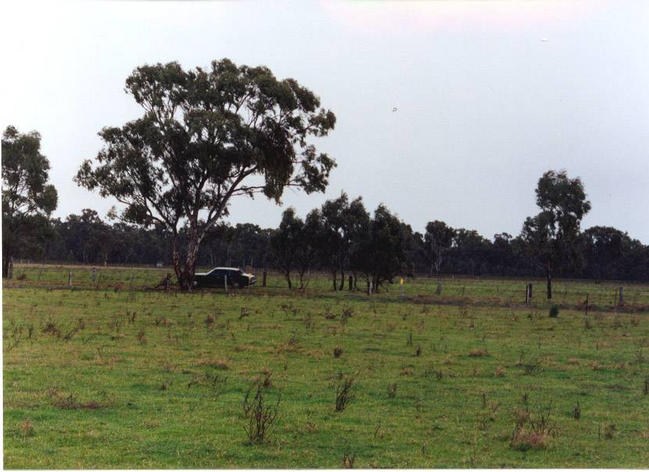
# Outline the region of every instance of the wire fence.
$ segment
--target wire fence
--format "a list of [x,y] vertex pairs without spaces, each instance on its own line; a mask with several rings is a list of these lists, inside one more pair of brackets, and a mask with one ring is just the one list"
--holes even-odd
[[[384,285],[373,295],[387,299],[414,298],[423,303],[444,302],[498,304],[526,304],[526,291],[528,284],[532,284],[532,297],[527,301],[530,306],[546,305],[551,302],[546,298],[545,280],[535,279],[477,278],[445,276],[441,277],[419,277],[403,279],[398,278],[391,284]],[[173,282],[173,268],[167,267],[86,266],[76,265],[17,264],[13,268],[13,278],[4,282],[6,287],[44,287],[62,289],[128,290],[163,289],[165,279],[169,273]],[[553,283],[553,295],[551,303],[567,305],[587,305],[606,308],[623,307],[649,307],[649,284],[627,282],[556,279]],[[246,290],[264,293],[277,290],[288,290],[288,283],[284,275],[277,272],[248,267],[245,269],[257,275],[257,286],[239,290]],[[318,272],[306,275],[301,288],[296,276],[292,277],[293,287],[299,287],[297,291],[314,293],[334,293],[332,277],[326,273]],[[345,277],[341,293],[367,294],[367,285],[364,279],[357,278],[355,284]],[[199,271],[209,269],[199,267]]]

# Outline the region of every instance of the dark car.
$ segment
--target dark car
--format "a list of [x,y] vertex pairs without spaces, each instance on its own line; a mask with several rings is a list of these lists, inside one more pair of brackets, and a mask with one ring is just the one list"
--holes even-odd
[[194,285],[197,288],[215,287],[220,288],[226,287],[226,280],[228,288],[244,287],[252,285],[256,282],[256,277],[252,274],[246,273],[242,270],[238,268],[228,267],[217,267],[208,272],[195,274]]

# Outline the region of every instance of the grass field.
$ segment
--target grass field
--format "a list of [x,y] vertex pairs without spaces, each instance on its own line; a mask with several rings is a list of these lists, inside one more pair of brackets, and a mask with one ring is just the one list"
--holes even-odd
[[[525,280],[444,279],[438,296],[436,279],[407,280],[402,298],[398,285],[371,297],[359,292],[332,292],[324,276],[313,280],[306,291],[287,291],[279,275],[269,277],[269,286],[226,293],[219,291],[187,294],[140,290],[159,281],[166,270],[102,269],[99,284],[84,276],[88,268],[17,267],[22,279],[5,282],[3,297],[4,406],[4,466],[8,468],[42,468],[425,467],[647,467],[649,459],[649,285],[625,284],[625,307],[616,307],[615,283],[555,282],[558,317],[550,317],[541,282],[535,283],[535,301],[530,307],[522,304]],[[262,391],[266,413],[278,415],[264,440],[250,442],[244,400],[252,386]],[[351,397],[341,411],[336,410],[337,395],[347,381]],[[69,270],[74,270],[74,290],[66,289]],[[589,294],[588,312],[581,301]]]

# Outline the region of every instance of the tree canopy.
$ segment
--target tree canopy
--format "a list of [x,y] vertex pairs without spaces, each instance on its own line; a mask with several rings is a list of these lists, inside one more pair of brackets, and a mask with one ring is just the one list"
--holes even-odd
[[[138,67],[126,80],[126,90],[144,110],[143,116],[122,126],[105,128],[99,133],[105,144],[94,163],[86,159],[75,178],[79,184],[106,197],[112,196],[124,205],[123,220],[147,226],[157,221],[174,236],[173,257],[176,274],[183,289],[191,287],[199,245],[209,230],[222,217],[228,214],[229,201],[236,196],[254,196],[258,192],[279,203],[286,186],[297,187],[307,192],[324,191],[335,161],[325,153],[318,153],[310,138],[326,136],[335,126],[335,114],[321,107],[319,98],[293,79],[278,80],[267,67],[238,66],[228,59],[212,62],[208,69],[185,70],[176,62]],[[185,223],[188,230],[187,246],[183,263],[177,229]]]
[[579,177],[572,179],[568,177],[566,171],[558,172],[551,170],[544,173],[538,182],[536,190],[536,202],[541,212],[534,217],[529,217],[525,220],[521,234],[531,250],[534,257],[545,267],[547,282],[547,299],[552,298],[552,271],[558,260],[569,257],[573,262],[577,261],[576,243],[580,230],[580,223],[583,217],[590,210],[591,205],[586,196],[582,182]]
[[40,153],[41,137],[36,130],[22,135],[14,126],[8,126],[2,135],[2,206],[3,228],[3,277],[8,276],[8,267],[14,254],[21,246],[40,249],[39,241],[47,234],[50,214],[56,209],[58,196],[55,187],[48,183],[50,166],[48,159]]

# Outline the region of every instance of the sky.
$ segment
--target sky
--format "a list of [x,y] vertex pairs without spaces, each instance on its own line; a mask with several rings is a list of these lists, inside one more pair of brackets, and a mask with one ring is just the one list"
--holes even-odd
[[549,169],[565,169],[570,177],[581,177],[593,209],[582,221],[582,228],[598,225],[614,226],[649,245],[649,2],[629,1],[439,1],[170,2],[101,1],[91,2],[5,2],[0,8],[0,41],[4,68],[0,76],[0,126],[14,125],[22,132],[36,130],[42,134],[42,151],[51,161],[50,179],[59,191],[58,218],[92,207],[103,217],[116,202],[79,187],[72,181],[83,159],[94,158],[103,145],[97,134],[104,126],[120,126],[143,112],[124,90],[125,79],[138,65],[179,61],[185,68],[206,67],[212,60],[228,57],[238,64],[267,65],[278,78],[294,78],[320,97],[322,105],[337,114],[336,129],[314,143],[338,161],[326,193],[306,195],[293,189],[286,190],[281,207],[262,197],[232,201],[229,223],[252,222],[264,227],[277,227],[284,209],[293,205],[300,216],[345,191],[353,198],[360,195],[369,211],[382,202],[417,231],[424,231],[427,221],[442,220],[454,227],[474,229],[487,238],[503,231],[518,236],[525,218],[537,213],[534,190],[539,177]]

